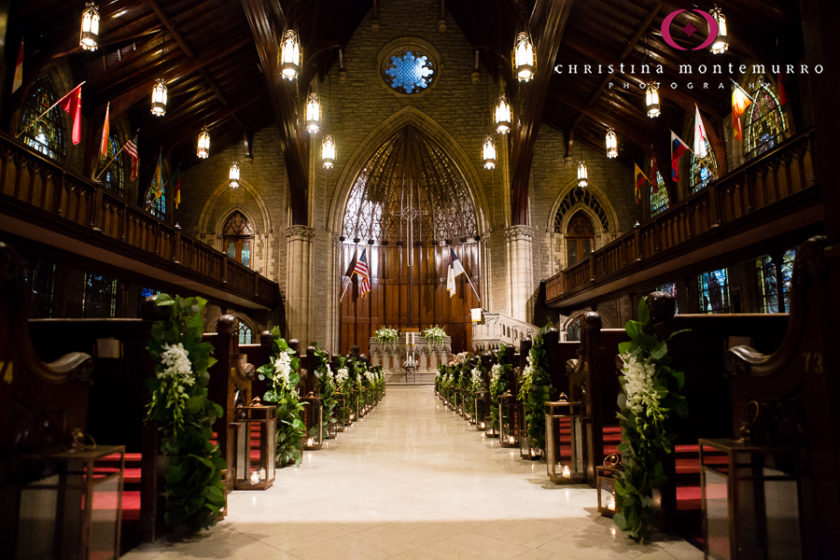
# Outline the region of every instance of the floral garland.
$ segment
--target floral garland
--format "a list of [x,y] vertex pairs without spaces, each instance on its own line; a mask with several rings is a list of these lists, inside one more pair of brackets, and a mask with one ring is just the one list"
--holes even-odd
[[638,308],[639,321],[628,321],[625,329],[631,340],[618,345],[623,363],[620,379],[622,390],[618,399],[619,410],[618,417],[622,430],[622,439],[619,450],[622,455],[621,467],[616,478],[616,501],[617,511],[614,520],[621,529],[628,532],[631,538],[643,542],[649,538],[652,527],[652,489],[661,487],[666,481],[663,458],[672,452],[676,436],[669,424],[671,413],[684,418],[687,414],[686,398],[679,393],[684,383],[684,374],[670,367],[667,344],[656,336],[646,299],[642,298]]
[[217,445],[211,442],[213,422],[224,413],[222,408],[208,398],[209,368],[217,361],[211,357],[212,345],[202,341],[203,330],[202,311],[207,301],[196,297],[184,298],[160,293],[155,300],[156,305],[164,310],[164,319],[153,324],[148,349],[155,366],[155,377],[149,380],[152,397],[147,409],[147,421],[154,421],[161,436],[161,452],[167,459],[165,478],[166,507],[163,520],[170,527],[194,532],[214,525],[226,504],[221,472],[227,467]]
[[301,443],[304,437],[305,427],[300,415],[304,406],[299,400],[297,389],[300,378],[298,373],[299,359],[295,356],[295,352],[280,335],[279,327],[271,330],[273,353],[269,363],[263,365],[258,368],[259,380],[269,380],[269,386],[263,397],[264,402],[276,405],[275,462],[279,468],[293,463],[299,466],[302,459]]
[[336,419],[334,414],[334,410],[338,403],[336,395],[337,389],[335,378],[330,365],[327,352],[321,349],[316,346],[315,355],[315,375],[318,380],[323,409],[322,421],[324,435],[329,433],[330,425],[336,423]]
[[480,363],[471,369],[471,387],[473,394],[474,394],[485,389],[483,374]]
[[547,328],[542,328],[535,337],[520,378],[520,388],[518,399],[524,404],[529,446],[535,449],[545,449],[545,402],[549,401],[552,391],[547,353],[544,348],[544,335]]
[[492,366],[490,377],[491,417],[491,429],[497,432],[500,428],[499,419],[499,402],[500,396],[504,393],[507,388],[505,382],[506,378],[506,374],[512,370],[512,365],[505,362],[505,346],[503,343],[495,356],[497,363]]

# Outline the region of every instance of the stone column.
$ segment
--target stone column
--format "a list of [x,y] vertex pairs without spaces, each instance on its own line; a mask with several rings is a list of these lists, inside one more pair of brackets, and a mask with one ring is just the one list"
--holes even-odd
[[286,336],[287,340],[293,338],[299,339],[304,347],[310,340],[311,303],[310,292],[311,264],[311,241],[314,235],[314,229],[304,225],[293,225],[286,228],[286,262],[285,275],[286,281],[285,306],[287,331]]
[[534,291],[533,256],[533,247],[534,228],[524,225],[514,225],[505,229],[506,253],[508,257],[507,270],[508,305],[509,313],[516,319],[530,323],[533,318],[533,306],[531,300]]
[[341,283],[343,271],[339,270],[340,262],[340,241],[338,233],[329,232],[329,254],[328,261],[329,273],[325,283],[328,292],[322,296],[326,298],[326,337],[323,344],[328,351],[335,354],[339,352],[340,306],[339,299],[342,285]]

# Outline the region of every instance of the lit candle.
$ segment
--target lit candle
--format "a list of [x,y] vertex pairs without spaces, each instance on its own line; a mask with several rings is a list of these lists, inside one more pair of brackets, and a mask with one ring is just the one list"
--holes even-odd
[[258,471],[252,471],[250,475],[250,482],[255,485],[259,483],[260,481],[260,475]]
[[571,473],[570,471],[570,467],[568,465],[564,465],[562,468],[562,476],[565,478],[569,478]]
[[607,500],[607,509],[612,510],[610,511],[615,511],[616,507],[614,495],[610,495]]
[[485,424],[486,423],[482,422],[480,423],[480,427],[482,430],[485,429]]

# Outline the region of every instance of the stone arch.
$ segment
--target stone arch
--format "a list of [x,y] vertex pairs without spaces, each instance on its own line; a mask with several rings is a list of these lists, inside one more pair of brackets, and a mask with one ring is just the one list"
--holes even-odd
[[344,216],[348,199],[357,177],[365,164],[378,148],[400,129],[410,125],[435,140],[452,161],[463,178],[475,209],[479,234],[483,235],[490,231],[489,208],[480,187],[482,182],[471,160],[457,141],[433,119],[418,109],[411,106],[407,106],[387,118],[362,140],[344,167],[338,179],[331,202],[327,226],[330,232],[339,235],[342,229]]
[[[227,182],[221,183],[208,198],[201,210],[197,226],[197,232],[202,236],[204,241],[220,249],[222,229],[225,222],[233,212],[238,211],[247,217],[254,227],[255,235],[271,234],[275,231],[270,212],[267,205],[257,189],[248,181],[240,180],[240,187],[255,200],[258,210],[258,215],[240,203],[228,203],[222,199],[230,190]],[[288,221],[288,204],[287,206],[287,223]]]

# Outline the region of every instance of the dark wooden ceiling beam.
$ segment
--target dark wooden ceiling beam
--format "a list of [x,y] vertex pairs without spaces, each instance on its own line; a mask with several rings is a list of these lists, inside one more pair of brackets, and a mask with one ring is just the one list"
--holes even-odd
[[299,120],[297,112],[297,82],[289,82],[283,79],[277,63],[277,50],[281,42],[283,30],[287,24],[282,8],[277,0],[241,0],[263,70],[279,130],[280,147],[283,152],[289,181],[292,224],[308,224],[307,193],[308,139]]
[[573,0],[536,0],[529,22],[532,39],[534,43],[536,59],[536,75],[530,83],[520,85],[518,96],[517,122],[512,134],[511,163],[511,193],[512,223],[516,225],[528,223],[528,189],[535,144],[553,72],[554,63],[561,43],[566,23],[573,4]]

